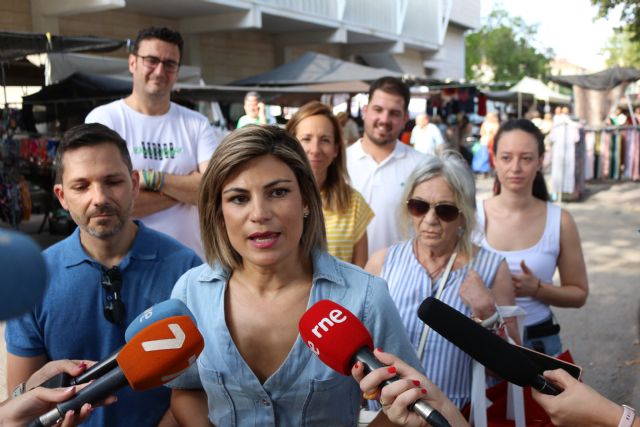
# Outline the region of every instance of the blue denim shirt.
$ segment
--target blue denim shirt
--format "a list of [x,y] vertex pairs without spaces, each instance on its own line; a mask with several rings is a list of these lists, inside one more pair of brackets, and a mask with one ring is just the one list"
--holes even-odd
[[[361,393],[355,380],[330,369],[311,353],[299,336],[282,365],[262,384],[237,350],[225,321],[224,297],[230,273],[217,265],[211,267],[205,264],[186,272],[175,286],[171,297],[184,301],[196,317],[199,328],[205,339],[205,347],[197,362],[184,374],[169,384],[172,388],[193,389],[204,389],[208,396],[209,420],[218,426],[356,426]],[[350,264],[341,261],[324,252],[316,251],[313,256],[313,278],[308,307],[323,299],[335,301],[355,314],[365,325],[373,337],[375,346],[394,353],[421,371],[414,349],[409,342],[395,306],[389,295],[386,282]]]

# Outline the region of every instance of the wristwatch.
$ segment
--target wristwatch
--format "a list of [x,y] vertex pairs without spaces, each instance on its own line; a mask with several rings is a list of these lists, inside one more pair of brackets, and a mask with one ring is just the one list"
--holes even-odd
[[619,422],[618,427],[630,427],[633,425],[635,417],[635,409],[629,406],[623,404],[622,406],[624,411],[622,416]]
[[25,393],[26,389],[26,382],[22,382],[16,386],[12,392],[12,398],[15,398]]

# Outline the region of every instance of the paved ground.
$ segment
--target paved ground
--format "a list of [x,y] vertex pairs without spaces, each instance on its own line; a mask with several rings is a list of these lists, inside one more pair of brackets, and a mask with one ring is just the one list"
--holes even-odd
[[[629,404],[640,409],[640,293],[638,287],[640,272],[640,183],[617,183],[613,184],[588,184],[589,196],[581,203],[567,203],[562,206],[571,212],[577,223],[581,234],[590,282],[590,295],[586,306],[580,309],[555,309],[557,316],[562,326],[562,338],[566,346],[570,348],[577,363],[584,367],[584,380],[605,395],[617,402]],[[21,226],[22,230],[32,235],[44,248],[57,241],[58,237],[47,234],[36,234],[41,218],[36,215],[31,221]],[[0,400],[5,396],[5,361],[4,340],[0,338]],[[480,198],[488,197],[491,186],[491,180],[483,179],[478,181],[478,194]]]

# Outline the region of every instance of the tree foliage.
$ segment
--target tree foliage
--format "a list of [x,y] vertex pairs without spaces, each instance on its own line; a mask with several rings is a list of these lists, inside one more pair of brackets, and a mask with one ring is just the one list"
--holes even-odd
[[[633,42],[640,43],[640,0],[591,0],[592,4],[598,8],[598,17],[605,18],[615,9],[619,9],[621,13],[620,18],[624,24],[624,29],[628,34]],[[623,28],[619,28],[621,31]]]
[[626,30],[621,30],[615,32],[610,38],[603,49],[603,53],[607,56],[606,63],[607,67],[611,67],[616,65],[620,66],[640,68],[640,42],[634,41],[631,33]]
[[550,48],[540,53],[533,45],[537,31],[537,25],[527,25],[521,17],[510,17],[506,11],[501,9],[494,9],[480,29],[467,35],[465,39],[466,62],[465,67],[465,74],[467,79],[477,81],[490,80],[494,82],[510,82],[515,83],[525,76],[540,78],[547,74],[549,61],[554,55]]

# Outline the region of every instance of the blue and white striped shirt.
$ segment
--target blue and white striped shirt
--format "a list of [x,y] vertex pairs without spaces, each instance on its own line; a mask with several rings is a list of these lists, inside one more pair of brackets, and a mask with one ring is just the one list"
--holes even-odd
[[[418,307],[427,297],[435,295],[439,281],[432,282],[424,267],[420,264],[413,251],[414,239],[389,247],[387,252],[380,276],[388,282],[390,294],[396,305],[413,347],[418,347],[424,324],[417,316]],[[454,404],[461,408],[470,401],[471,389],[471,358],[436,332],[431,329],[421,360],[426,376],[440,388]],[[461,268],[451,271],[440,298],[444,302],[467,316],[471,316],[471,311],[464,303],[458,294],[469,269],[469,263]],[[491,288],[503,256],[481,248],[472,261],[471,266],[479,275],[487,287]]]

